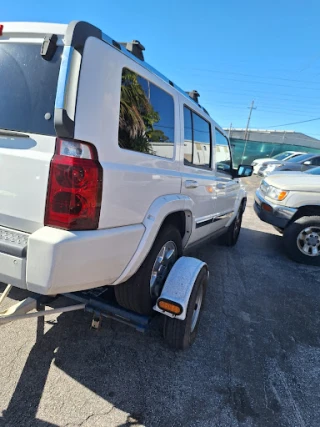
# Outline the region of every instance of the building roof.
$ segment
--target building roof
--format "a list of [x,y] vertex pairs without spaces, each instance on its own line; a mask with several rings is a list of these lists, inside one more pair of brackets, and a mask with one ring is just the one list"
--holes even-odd
[[[309,136],[302,133],[289,130],[284,131],[282,130],[251,129],[250,129],[249,128],[247,140],[250,141],[270,143],[286,144],[293,145],[302,146],[312,148],[320,149],[320,140]],[[244,139],[245,133],[245,129],[237,128],[232,128],[231,130],[230,137],[234,139]],[[227,131],[230,130],[226,128],[223,130]]]

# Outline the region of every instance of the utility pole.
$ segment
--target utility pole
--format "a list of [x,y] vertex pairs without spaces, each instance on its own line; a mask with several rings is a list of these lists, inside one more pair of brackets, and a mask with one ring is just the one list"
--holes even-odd
[[250,107],[247,108],[250,108],[249,116],[248,118],[245,134],[245,141],[247,140],[248,136],[248,131],[251,118],[252,110],[257,108],[255,107],[254,106],[254,100],[253,100]]
[[230,125],[228,135],[229,141],[230,139],[232,127],[232,123],[230,123]]
[[242,163],[243,159],[245,153],[247,142],[247,141],[249,134],[249,127],[251,118],[252,110],[257,108],[258,107],[254,107],[254,100],[253,100],[250,107],[247,107],[251,109],[250,110],[249,114],[246,128],[244,138],[245,142],[243,151],[241,161]]

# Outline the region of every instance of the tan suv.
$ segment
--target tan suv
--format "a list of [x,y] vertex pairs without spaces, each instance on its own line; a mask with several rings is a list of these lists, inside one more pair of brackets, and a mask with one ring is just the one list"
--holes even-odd
[[254,210],[261,220],[274,226],[277,230],[283,234],[285,250],[288,256],[295,261],[306,264],[320,266],[320,175],[313,174],[311,170],[310,173],[296,172],[282,172],[269,176],[262,181],[259,189],[257,189],[255,197]]

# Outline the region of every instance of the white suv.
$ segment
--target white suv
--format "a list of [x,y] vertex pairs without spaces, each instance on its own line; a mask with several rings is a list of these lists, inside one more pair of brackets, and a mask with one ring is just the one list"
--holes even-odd
[[188,248],[204,240],[222,235],[226,244],[233,245],[237,240],[246,203],[246,192],[237,177],[252,175],[252,166],[240,166],[238,170],[233,170],[229,142],[223,131],[197,102],[197,92],[188,94],[143,61],[143,47],[139,42],[119,43],[108,37],[97,28],[85,22],[72,22],[68,25],[29,23],[4,23],[0,28],[0,91],[1,95],[0,118],[0,281],[44,295],[52,295],[110,285],[115,286],[115,294],[119,304],[138,313],[149,314],[174,261]]

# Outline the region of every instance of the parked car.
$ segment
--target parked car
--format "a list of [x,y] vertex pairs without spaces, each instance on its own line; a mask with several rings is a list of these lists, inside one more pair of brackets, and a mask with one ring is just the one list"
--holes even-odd
[[117,303],[123,307],[142,314],[150,314],[173,264],[184,251],[208,239],[221,237],[225,244],[231,246],[237,242],[247,198],[245,189],[238,178],[252,175],[252,166],[241,166],[233,170],[229,140],[221,128],[198,103],[197,92],[186,93],[144,61],[142,45],[138,42],[120,44],[107,36],[99,29],[85,22],[72,22],[68,25],[40,23],[5,23],[1,25],[0,46],[0,91],[2,99],[0,106],[0,281],[44,295],[51,295],[88,289],[106,285],[114,286]]
[[251,165],[253,166],[253,172],[254,174],[258,174],[258,172],[263,163],[270,161],[278,162],[285,161],[300,155],[305,154],[304,152],[292,151],[285,151],[274,156],[267,158],[259,158],[254,160]]
[[256,213],[261,220],[274,226],[279,232],[283,234],[284,244],[287,255],[294,261],[311,265],[320,266],[320,176],[312,174],[310,169],[309,173],[283,173],[271,175],[262,180],[260,187],[256,192],[255,197],[254,209]]
[[271,172],[290,171],[304,171],[312,168],[313,167],[320,166],[320,154],[308,153],[292,158],[287,161],[277,162],[278,163],[272,162],[267,162],[262,165],[258,172],[258,176],[264,177],[268,176]]
[[305,171],[306,174],[316,175],[320,175],[320,167],[315,167],[311,169]]
[[306,174],[315,175],[320,175],[320,167],[313,167],[313,168],[303,171],[305,172],[297,171],[279,171],[278,173],[276,169],[275,171],[270,173],[269,176],[272,175],[291,175],[289,176],[296,175]]

